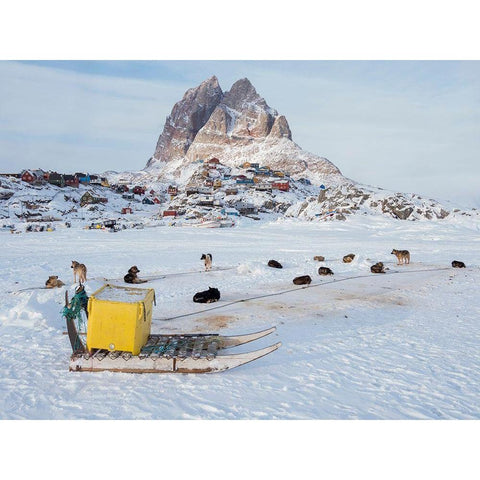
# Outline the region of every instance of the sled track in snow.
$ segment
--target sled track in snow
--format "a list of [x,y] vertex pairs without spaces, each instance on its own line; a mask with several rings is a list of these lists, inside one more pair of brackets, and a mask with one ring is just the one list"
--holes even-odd
[[[360,275],[336,279],[318,284],[312,285],[307,285],[295,288],[292,288],[278,292],[256,296],[245,299],[240,299],[196,312],[192,312],[171,317],[165,318],[153,318],[152,321],[168,321],[180,318],[196,315],[231,306],[236,304],[243,303],[254,300],[283,295],[301,290],[319,287],[334,283],[338,283],[351,280],[364,278],[383,277],[382,274],[368,274],[364,275]],[[405,274],[449,270],[453,269],[450,267],[442,267],[438,268],[419,270],[413,270],[397,271],[386,273],[386,275]]]

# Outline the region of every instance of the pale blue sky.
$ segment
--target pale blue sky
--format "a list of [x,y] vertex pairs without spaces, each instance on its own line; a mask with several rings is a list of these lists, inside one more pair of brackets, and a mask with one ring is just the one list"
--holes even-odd
[[215,74],[224,92],[239,78],[248,77],[270,106],[286,116],[291,128],[294,141],[307,151],[326,157],[339,167],[344,175],[357,181],[396,191],[414,192],[438,199],[450,199],[473,205],[479,203],[480,152],[480,62],[476,61],[34,61],[30,62],[2,61],[0,65],[0,162],[2,171],[17,171],[23,168],[41,168],[68,171],[142,170],[153,151],[167,115],[186,90]]

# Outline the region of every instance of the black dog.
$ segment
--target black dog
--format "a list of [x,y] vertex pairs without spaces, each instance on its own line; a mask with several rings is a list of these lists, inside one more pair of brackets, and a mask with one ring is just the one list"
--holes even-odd
[[279,268],[279,269],[283,268],[281,264],[278,261],[274,260],[269,260],[268,262],[268,266],[274,268]]
[[218,301],[220,298],[220,293],[218,289],[216,288],[209,287],[209,289],[205,291],[199,292],[196,293],[193,298],[193,302],[200,303],[210,303]]
[[452,267],[457,268],[466,268],[464,262],[458,261],[454,261],[456,260],[452,261]]
[[321,275],[332,275],[334,274],[332,270],[330,268],[326,267],[320,267],[318,270],[318,274]]
[[299,276],[293,279],[293,283],[296,285],[307,285],[311,283],[312,281],[311,277],[309,275],[305,275],[303,276]]
[[145,283],[148,281],[139,279],[137,275],[140,271],[137,267],[138,266],[132,266],[128,271],[128,272],[124,277],[124,281],[127,283],[134,284]]

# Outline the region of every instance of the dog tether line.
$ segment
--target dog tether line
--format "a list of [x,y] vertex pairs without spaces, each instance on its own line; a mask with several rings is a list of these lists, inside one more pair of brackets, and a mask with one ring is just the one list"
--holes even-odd
[[[264,298],[278,296],[305,289],[318,287],[334,283],[338,283],[349,280],[364,278],[372,278],[372,274],[368,275],[361,275],[333,280],[314,285],[306,285],[299,288],[292,288],[278,292],[251,297],[246,299],[240,299],[196,312],[192,312],[162,319],[158,318],[153,320],[167,321],[205,313],[222,308],[225,308],[236,304]],[[395,274],[415,273],[436,271],[451,270],[450,266],[441,268],[421,270],[398,271],[389,273],[388,275]]]

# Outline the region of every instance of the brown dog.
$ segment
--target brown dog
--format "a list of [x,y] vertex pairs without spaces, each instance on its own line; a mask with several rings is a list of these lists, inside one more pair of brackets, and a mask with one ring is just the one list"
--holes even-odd
[[371,267],[371,272],[374,273],[386,273],[385,270],[384,264],[382,262],[378,262],[372,266]]
[[138,266],[132,266],[128,271],[128,273],[124,276],[124,280],[126,283],[135,284],[145,283],[148,281],[139,279],[137,275],[140,271],[137,267]]
[[318,274],[321,275],[332,275],[334,274],[332,270],[330,268],[326,267],[320,267],[318,270]]
[[296,285],[309,285],[312,281],[311,277],[309,275],[305,275],[303,276],[299,276],[293,279],[293,283]]
[[453,262],[452,260],[452,267],[455,268],[466,268],[464,262],[454,260]]
[[64,286],[64,284],[60,279],[59,281],[58,276],[49,276],[48,280],[45,283],[46,288],[59,288],[62,286]]
[[352,252],[351,254],[345,255],[343,258],[343,263],[351,263],[355,257],[355,256]]
[[410,255],[409,251],[405,250],[397,250],[393,249],[391,253],[392,254],[394,254],[397,258],[397,265],[405,264],[409,264],[410,262]]
[[73,270],[74,279],[74,283],[76,283],[76,279],[78,275],[79,283],[81,284],[86,282],[87,278],[87,269],[85,265],[80,263],[76,261],[72,261],[72,263],[71,267]]
[[325,257],[323,256],[315,256],[313,257],[314,261],[318,261],[321,262],[325,261]]

